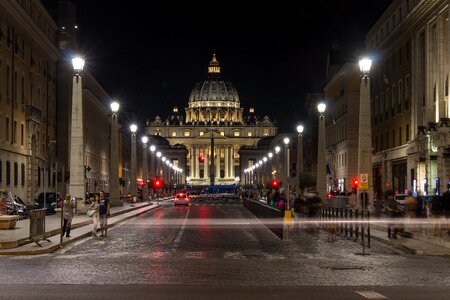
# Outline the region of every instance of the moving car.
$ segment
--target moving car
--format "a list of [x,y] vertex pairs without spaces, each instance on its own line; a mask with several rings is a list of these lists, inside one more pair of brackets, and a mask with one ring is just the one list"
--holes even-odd
[[190,200],[186,193],[181,192],[176,195],[174,199],[174,206],[180,205],[184,205],[188,206],[189,204],[189,200]]

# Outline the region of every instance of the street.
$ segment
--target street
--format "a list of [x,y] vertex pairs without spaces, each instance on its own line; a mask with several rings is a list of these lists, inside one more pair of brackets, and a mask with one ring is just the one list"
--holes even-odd
[[257,221],[251,213],[239,204],[223,203],[184,207],[174,207],[172,202],[165,201],[161,207],[124,223],[110,230],[108,238],[87,238],[49,255],[0,257],[0,270],[2,286],[1,298],[15,299],[40,295],[50,298],[86,297],[93,299],[105,297],[116,299],[130,296],[155,299],[206,299],[213,294],[219,299],[226,299],[233,296],[243,299],[277,298],[283,296],[314,298],[361,299],[369,298],[357,293],[370,291],[391,299],[445,299],[450,292],[450,258],[416,256],[400,252],[374,240],[367,256],[358,255],[361,251],[361,244],[339,238],[334,242],[329,242],[325,232],[308,233],[295,228],[290,234],[290,241],[281,241],[264,226],[247,226],[245,221]]

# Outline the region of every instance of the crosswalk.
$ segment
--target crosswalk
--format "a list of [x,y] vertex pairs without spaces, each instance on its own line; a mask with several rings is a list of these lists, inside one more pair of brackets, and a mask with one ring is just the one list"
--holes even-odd
[[190,203],[189,206],[242,206],[242,204],[238,203]]
[[[208,258],[213,258],[229,260],[251,260],[258,259],[274,261],[275,260],[285,260],[289,258],[284,255],[279,253],[269,253],[265,252],[251,253],[247,253],[239,251],[228,251],[220,253],[197,251],[186,251],[172,250],[170,251],[156,251],[144,253],[115,252],[96,255],[96,259],[118,259],[128,257],[138,258],[153,260],[179,259],[184,260],[198,260]],[[67,259],[78,258],[82,259],[84,255],[80,254],[59,254],[54,256],[54,258],[61,259]]]

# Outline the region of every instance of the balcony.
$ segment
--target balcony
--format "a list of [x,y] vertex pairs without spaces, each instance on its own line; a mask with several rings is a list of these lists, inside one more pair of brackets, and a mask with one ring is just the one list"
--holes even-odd
[[42,121],[42,111],[32,105],[25,105],[25,109],[26,119],[28,121],[32,121],[40,124]]

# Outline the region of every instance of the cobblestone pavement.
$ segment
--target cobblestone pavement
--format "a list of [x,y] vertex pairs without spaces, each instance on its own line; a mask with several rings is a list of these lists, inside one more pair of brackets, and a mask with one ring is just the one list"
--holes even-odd
[[[110,231],[108,239],[91,238],[80,241],[65,249],[53,254],[34,256],[0,257],[0,281],[5,284],[112,284],[189,285],[272,286],[437,286],[450,287],[450,258],[416,256],[399,252],[373,240],[367,256],[358,255],[362,249],[360,244],[339,238],[334,242],[328,242],[326,234],[321,232],[309,233],[297,229],[290,233],[291,241],[281,241],[263,226],[246,226],[244,220],[255,220],[254,216],[242,206],[230,205],[175,207],[169,204],[120,225]],[[209,220],[216,220],[212,226]]]

